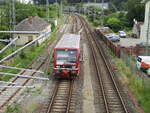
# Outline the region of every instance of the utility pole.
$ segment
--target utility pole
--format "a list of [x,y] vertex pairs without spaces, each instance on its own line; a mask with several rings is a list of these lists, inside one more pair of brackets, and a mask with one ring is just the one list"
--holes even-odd
[[0,11],[0,25],[2,25],[2,11]]
[[62,7],[63,8],[62,0],[60,1],[61,3],[60,4],[61,6],[60,10],[61,10],[60,12],[62,15],[63,11]]
[[[87,9],[87,13],[89,17],[89,9]],[[88,4],[89,4],[89,0],[88,0]]]
[[46,0],[47,12],[46,10],[47,18],[48,23],[49,21],[49,0]]
[[149,30],[150,26],[149,28],[150,24],[149,26],[150,22],[149,23],[150,19],[150,8],[149,6],[148,17],[148,24],[146,36],[146,42],[145,55],[148,56],[148,51],[149,39]]
[[104,13],[104,9],[103,11],[104,5],[104,0],[102,0],[102,13],[101,18],[102,16],[101,20],[101,24],[102,28],[103,26],[104,21],[103,23],[104,19],[103,20]]
[[[15,31],[16,19],[16,9],[15,11],[16,8],[15,3],[16,5],[16,0],[11,0],[10,5],[10,30]],[[15,37],[15,33],[11,34],[10,33],[10,37],[14,39]],[[13,52],[16,47],[16,45],[14,45],[15,46],[12,46],[13,50]]]
[[[15,8],[17,8],[15,6],[16,0],[12,0],[12,19],[13,31],[15,31],[16,19],[16,12]],[[13,39],[14,37],[15,33],[14,35],[13,33]]]
[[[93,23],[95,21],[96,17],[96,10],[94,10]],[[96,0],[95,1],[95,6],[96,4]]]
[[57,11],[59,11],[57,7],[57,0],[55,1],[56,7],[56,21],[55,19],[54,23],[56,27],[57,25],[58,14],[59,12]]
[[[12,1],[10,1],[10,4],[8,1],[9,11],[9,29],[11,32],[12,28]],[[10,37],[12,37],[12,34],[10,32]]]
[[55,1],[56,3],[56,10],[57,14],[56,15],[56,20],[58,18],[58,14],[57,7],[57,0]]

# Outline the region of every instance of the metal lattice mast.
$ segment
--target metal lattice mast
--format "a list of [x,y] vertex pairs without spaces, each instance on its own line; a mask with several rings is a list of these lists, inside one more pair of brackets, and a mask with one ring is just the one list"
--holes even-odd
[[[9,16],[10,20],[9,18],[10,22],[9,25],[9,29],[11,32],[12,28],[12,1],[11,1],[8,3],[9,7]],[[10,33],[10,37],[12,37],[12,34]]]
[[[16,13],[15,6],[16,0],[11,0],[9,3],[9,11],[10,15],[9,13],[10,21],[10,31],[15,31],[16,19]],[[10,36],[11,37],[12,37],[11,33]],[[14,35],[13,33],[13,37],[14,39]]]
[[103,19],[104,13],[104,0],[102,0],[102,13],[101,17],[102,16],[101,21],[101,25],[103,28],[104,21],[104,17]]
[[[95,21],[96,17],[96,9],[94,9],[94,13],[93,22]],[[95,1],[95,7],[97,2],[96,0],[95,0],[94,3]]]
[[57,11],[56,20],[58,18],[58,14],[57,5],[57,0],[55,0],[56,4],[56,13]]
[[[16,1],[17,0],[12,0],[12,23],[13,29],[12,27],[13,31],[15,31],[16,19],[16,9],[15,11],[16,7],[15,5]],[[16,34],[13,34],[13,38],[15,38],[14,35]]]
[[46,11],[47,9],[46,15],[47,13],[47,21],[49,21],[49,0],[46,0],[46,5],[47,7]]
[[[89,15],[89,9],[87,9],[88,17]],[[89,0],[88,0],[88,4],[89,4]]]
[[60,2],[61,7],[60,5],[60,8],[61,12],[60,10],[61,16],[63,12],[62,8],[63,8],[62,4],[63,6],[62,1],[62,0]]

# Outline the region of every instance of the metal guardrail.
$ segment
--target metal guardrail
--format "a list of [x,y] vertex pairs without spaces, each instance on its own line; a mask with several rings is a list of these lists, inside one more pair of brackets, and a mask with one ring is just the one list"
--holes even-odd
[[14,39],[7,45],[2,49],[0,50],[0,54],[4,52],[4,51],[14,43],[15,43],[16,40],[18,40],[18,37]]
[[10,73],[0,72],[0,75],[2,75],[15,76],[24,78],[28,78],[42,80],[50,80],[48,78],[38,77],[37,77],[26,75],[14,74]]
[[0,64],[1,63],[8,59],[14,55],[21,51],[27,47],[31,45],[37,41],[45,37],[47,38],[49,36],[50,32],[44,32],[46,33],[42,34],[34,40],[25,45],[17,50],[10,54],[4,58],[0,60]]
[[40,34],[45,32],[33,31],[0,31],[0,33],[8,33],[21,34]]
[[30,69],[21,68],[8,66],[0,65],[0,68],[5,68],[12,69],[21,70],[33,72],[44,74],[44,72],[38,70]]

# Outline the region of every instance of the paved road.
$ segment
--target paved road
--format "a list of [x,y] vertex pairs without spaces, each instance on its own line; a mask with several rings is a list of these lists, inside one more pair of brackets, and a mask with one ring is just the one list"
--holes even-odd
[[139,38],[138,39],[134,38],[120,38],[120,42],[119,42],[115,44],[119,44],[121,46],[125,47],[136,46],[136,44],[138,44],[143,41]]

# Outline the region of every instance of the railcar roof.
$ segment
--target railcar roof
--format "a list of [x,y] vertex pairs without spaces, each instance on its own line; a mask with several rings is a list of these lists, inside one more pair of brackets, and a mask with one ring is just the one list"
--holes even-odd
[[74,34],[64,34],[60,40],[57,44],[55,48],[79,48],[80,46],[80,35]]

